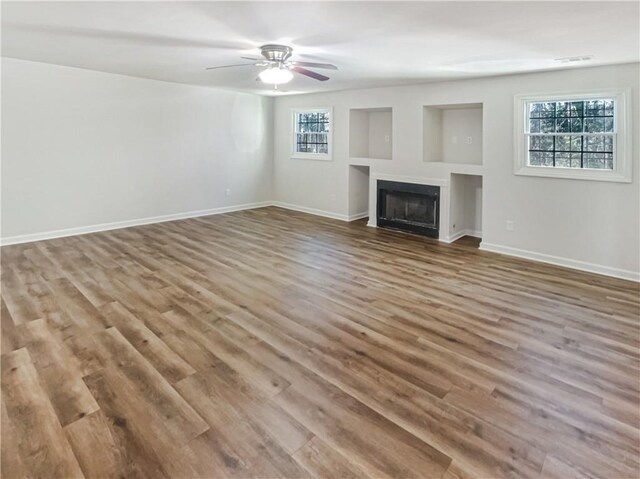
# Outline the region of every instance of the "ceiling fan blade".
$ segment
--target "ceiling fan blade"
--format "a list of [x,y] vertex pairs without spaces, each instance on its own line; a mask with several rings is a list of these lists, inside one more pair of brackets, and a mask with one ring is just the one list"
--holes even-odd
[[239,58],[244,59],[256,61],[262,60],[259,58],[251,57],[243,56]]
[[297,66],[309,67],[316,68],[329,69],[334,70],[338,70],[338,69],[335,65],[324,63],[305,62],[303,61],[292,61],[291,63]]
[[258,66],[258,64],[254,63],[247,63],[243,64],[234,64],[218,66],[209,67],[205,68],[205,70],[209,70],[226,68],[244,66]]
[[290,69],[290,70],[295,72],[309,77],[320,81],[325,81],[330,79],[326,76],[310,70],[303,68],[295,66]]

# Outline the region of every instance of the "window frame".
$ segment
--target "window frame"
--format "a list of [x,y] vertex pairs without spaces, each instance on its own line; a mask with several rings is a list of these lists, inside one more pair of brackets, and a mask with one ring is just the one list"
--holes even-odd
[[[607,90],[578,92],[574,91],[570,93],[563,92],[542,94],[522,94],[514,96],[514,174],[518,175],[559,178],[631,183],[632,179],[631,163],[632,153],[632,147],[631,110],[628,106],[630,90]],[[528,131],[529,119],[529,107],[530,103],[572,101],[604,99],[609,98],[614,100],[613,164],[613,170],[602,169],[538,166],[529,165]]]
[[[298,108],[292,109],[291,119],[292,123],[291,144],[291,159],[296,159],[328,161],[332,161],[333,129],[333,111],[332,107],[315,107],[313,108]],[[299,152],[296,150],[297,144],[297,131],[298,115],[302,113],[323,113],[328,115],[329,119],[328,126],[329,126],[329,130],[327,134],[327,153],[313,153]]]

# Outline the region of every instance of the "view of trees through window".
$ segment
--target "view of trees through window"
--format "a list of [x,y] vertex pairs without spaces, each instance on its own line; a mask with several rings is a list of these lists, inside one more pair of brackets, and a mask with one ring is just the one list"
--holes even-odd
[[615,103],[613,99],[595,99],[582,101],[529,102],[528,117],[528,166],[601,169],[610,170],[614,169],[614,113]]
[[295,122],[296,132],[295,147],[297,153],[303,153],[328,154],[329,112],[301,112],[296,114]]

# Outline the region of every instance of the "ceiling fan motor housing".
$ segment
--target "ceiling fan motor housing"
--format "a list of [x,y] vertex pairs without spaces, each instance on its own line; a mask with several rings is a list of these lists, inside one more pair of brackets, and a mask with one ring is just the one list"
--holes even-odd
[[293,49],[289,46],[276,44],[267,44],[260,47],[261,54],[266,60],[262,60],[252,57],[241,57],[246,60],[251,60],[255,63],[248,63],[227,65],[208,67],[207,70],[213,70],[222,68],[237,67],[258,66],[267,68],[259,73],[259,79],[265,83],[276,85],[290,81],[295,73],[320,81],[324,81],[329,80],[329,77],[308,69],[304,67],[332,69],[330,70],[337,70],[336,66],[332,64],[300,61],[290,61]]
[[292,52],[292,48],[284,45],[269,44],[261,46],[261,54],[269,61],[283,63],[291,56]]

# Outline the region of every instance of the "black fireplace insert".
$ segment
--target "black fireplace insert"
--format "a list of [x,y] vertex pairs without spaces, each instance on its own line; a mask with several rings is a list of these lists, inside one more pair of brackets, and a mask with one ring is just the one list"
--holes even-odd
[[388,227],[412,232],[431,237],[438,238],[439,234],[439,203],[440,187],[435,186],[400,182],[377,180],[377,225],[381,227]]

